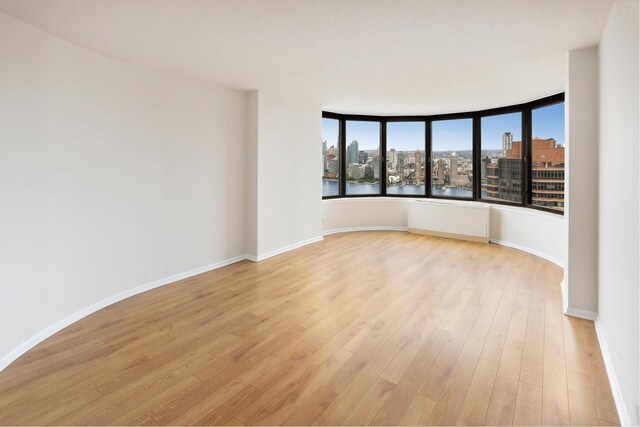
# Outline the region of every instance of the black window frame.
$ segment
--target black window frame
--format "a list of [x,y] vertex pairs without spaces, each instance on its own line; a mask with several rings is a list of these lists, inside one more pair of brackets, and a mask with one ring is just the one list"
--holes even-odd
[[[565,98],[564,93],[555,96],[541,99],[532,102],[528,112],[528,141],[527,154],[529,160],[532,156],[533,120],[533,111],[538,109],[555,105],[565,102]],[[533,204],[533,187],[532,183],[533,163],[530,159],[527,165],[527,203],[526,207],[552,213],[564,214],[566,199],[564,192],[563,193],[563,209],[561,210],[549,208]],[[566,151],[565,154],[563,176],[563,185],[566,191]],[[552,102],[540,102],[549,98],[556,99]]]
[[343,192],[342,175],[344,173],[342,165],[343,162],[342,159],[343,152],[342,147],[342,140],[341,136],[344,131],[342,124],[344,123],[340,119],[333,117],[325,117],[325,113],[323,112],[322,118],[332,119],[338,121],[338,150],[339,156],[338,179],[338,194],[330,196],[322,196],[323,200],[343,198],[346,194]]
[[[326,111],[321,112],[323,118],[337,119],[339,123],[340,166],[339,181],[339,195],[322,197],[323,200],[346,198],[381,197],[473,201],[515,207],[523,207],[560,215],[564,215],[564,210],[548,208],[532,204],[532,162],[530,161],[532,152],[532,110],[565,102],[564,92],[520,104],[468,112],[428,115],[390,116],[343,114]],[[509,113],[522,113],[522,177],[522,203],[515,202],[483,199],[481,193],[481,118]],[[457,119],[472,119],[473,136],[472,146],[473,180],[473,193],[472,198],[432,195],[431,183],[432,179],[432,153],[431,149],[432,125],[434,121],[454,120]],[[405,194],[387,194],[386,189],[387,184],[386,180],[387,150],[386,131],[388,122],[425,122],[425,139],[424,143],[425,159],[425,195]],[[379,194],[346,195],[346,121],[371,121],[380,123],[380,190]]]
[[[477,185],[476,174],[476,169],[477,163],[475,159],[476,147],[476,118],[473,113],[458,113],[454,114],[449,114],[445,115],[431,116],[429,127],[429,161],[430,184],[428,190],[428,197],[433,199],[446,200],[475,201],[476,200],[476,189]],[[449,196],[433,195],[431,182],[432,166],[432,153],[433,126],[433,122],[440,122],[454,120],[468,120],[471,119],[472,131],[472,162],[474,174],[473,177],[473,188],[471,197],[457,197]]]
[[[341,115],[343,118],[340,124],[340,130],[341,156],[342,154],[341,166],[344,173],[340,175],[340,191],[343,196],[339,196],[343,198],[376,197],[386,196],[386,183],[382,180],[386,179],[386,168],[383,173],[383,167],[386,163],[386,153],[382,152],[384,142],[386,148],[386,125],[376,116],[354,115]],[[346,124],[348,121],[379,122],[379,132],[380,162],[380,189],[378,194],[356,194],[348,195],[346,192],[347,171],[346,144]],[[323,111],[323,118],[325,118],[324,113]]]
[[[485,199],[481,197],[481,188],[478,195],[477,201],[488,203],[492,203],[515,207],[522,206],[526,207],[526,196],[528,189],[528,183],[530,180],[527,170],[526,160],[529,152],[529,146],[530,142],[527,142],[527,138],[530,133],[527,129],[527,119],[530,125],[530,113],[528,117],[522,109],[509,107],[504,107],[499,109],[489,110],[486,114],[481,114],[478,120],[478,161],[479,167],[481,167],[482,155],[482,145],[481,134],[482,118],[517,113],[521,113],[521,132],[522,146],[520,162],[521,162],[521,202],[519,202]],[[477,182],[481,185],[481,176],[479,175]]]
[[[430,153],[427,149],[430,145],[430,123],[422,118],[415,119],[416,116],[401,116],[397,117],[386,117],[384,128],[385,132],[384,145],[384,164],[385,172],[384,191],[386,197],[413,198],[423,198],[428,197],[431,180],[430,172],[427,167],[427,161],[431,160]],[[407,194],[394,194],[388,195],[386,192],[387,183],[386,176],[387,140],[386,136],[387,126],[389,122],[396,123],[400,122],[417,123],[419,122],[424,123],[424,139],[422,148],[425,152],[425,195]]]

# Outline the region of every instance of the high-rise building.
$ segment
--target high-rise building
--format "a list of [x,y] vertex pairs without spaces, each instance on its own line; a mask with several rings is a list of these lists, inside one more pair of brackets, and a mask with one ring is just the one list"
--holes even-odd
[[416,184],[418,184],[422,183],[423,179],[421,168],[422,161],[421,157],[421,153],[419,149],[415,151],[415,180]]
[[374,170],[371,164],[364,164],[364,177],[369,180],[373,179],[374,177]]
[[458,159],[455,155],[450,158],[449,177],[449,183],[452,185],[460,184],[461,179],[459,174],[458,173]]
[[323,150],[324,178],[331,179],[335,179],[338,175],[339,171],[339,167],[338,152],[335,146],[332,146],[327,149],[326,146],[326,140],[323,144]]
[[353,163],[348,166],[349,173],[349,178],[354,179],[360,179],[364,177],[365,175],[365,165],[363,165],[357,163]]
[[323,173],[327,171],[328,169],[327,149],[327,141],[325,140],[323,140],[322,144],[323,164]]
[[487,168],[491,163],[491,159],[487,156],[481,160],[481,179],[483,179],[483,180],[487,178]]
[[[531,177],[532,183],[532,200],[535,205],[559,209],[564,208],[564,147],[557,145],[554,139],[542,139],[537,137],[532,139],[532,173]],[[486,185],[487,197],[502,200],[520,201],[522,185],[521,165],[522,153],[522,141],[513,141],[511,149],[506,152],[504,158],[487,166],[487,181]]]
[[373,177],[375,179],[379,179],[380,177],[380,157],[379,155],[375,155],[372,159]]
[[332,179],[337,177],[339,173],[339,162],[337,157],[335,157],[328,161],[328,166],[326,176],[328,178],[332,178]]
[[437,159],[435,167],[434,175],[432,179],[433,179],[434,184],[438,184],[441,185],[445,183],[445,169],[446,163],[445,159],[439,158],[441,159]]
[[564,209],[564,171],[565,151],[564,147],[557,145],[555,139],[543,139],[535,137],[532,140],[532,202],[537,205],[552,208]]
[[360,163],[359,162],[359,145],[357,140],[352,141],[347,148],[347,160],[348,164]]
[[512,133],[510,132],[506,132],[503,134],[502,147],[503,153],[503,157],[506,157],[506,153],[510,150],[512,149],[513,139]]
[[368,157],[369,157],[367,152],[365,151],[361,151],[358,157],[359,163],[363,164],[367,163]]
[[501,158],[495,163],[491,163],[486,166],[487,173],[486,178],[486,187],[487,197],[493,199],[517,202],[521,202],[522,190],[521,167],[522,163],[520,159],[505,158]]
[[397,169],[398,155],[397,151],[396,150],[392,148],[389,152],[389,159],[388,159],[391,164],[391,168],[393,169]]

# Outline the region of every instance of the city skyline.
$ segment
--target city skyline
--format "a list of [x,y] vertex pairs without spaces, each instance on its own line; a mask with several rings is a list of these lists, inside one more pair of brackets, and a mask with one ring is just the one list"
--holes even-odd
[[[438,120],[431,123],[431,154],[426,156],[425,137],[426,126],[424,121],[386,122],[386,153],[381,153],[381,123],[374,121],[346,121],[345,176],[347,183],[346,194],[378,194],[383,176],[388,194],[424,194],[425,175],[430,174],[432,195],[444,195],[455,191],[458,197],[472,197],[475,173],[480,174],[481,198],[517,202],[522,201],[521,163],[522,155],[522,112],[480,117],[480,145],[481,169],[474,173],[473,118]],[[557,104],[532,110],[532,137],[533,155],[532,188],[533,204],[556,209],[564,209],[564,138],[564,104]],[[323,119],[323,179],[336,181],[340,173],[339,122],[334,119]],[[323,187],[324,195],[338,195],[338,186]]]
[[[495,116],[486,116],[481,119],[481,135],[483,149],[497,150],[502,148],[502,135],[507,131],[512,132],[514,141],[522,140],[521,129],[521,113],[513,113]],[[532,137],[547,138],[554,138],[559,145],[565,146],[564,123],[564,102],[532,110]],[[462,151],[471,149],[471,133],[469,133],[470,119],[434,121],[432,125],[432,140],[447,141],[447,149],[438,149],[434,144],[433,151]],[[424,141],[424,122],[387,122],[388,142],[391,129],[395,132],[393,146],[388,143],[388,147],[403,151],[415,151],[417,141]],[[379,122],[363,121],[348,121],[347,134],[347,144],[357,139],[362,150],[373,150],[378,148],[380,137],[379,131],[380,127]],[[338,120],[323,119],[323,140],[327,140],[328,146],[337,145],[338,129]],[[327,135],[335,135],[335,140],[329,139]]]

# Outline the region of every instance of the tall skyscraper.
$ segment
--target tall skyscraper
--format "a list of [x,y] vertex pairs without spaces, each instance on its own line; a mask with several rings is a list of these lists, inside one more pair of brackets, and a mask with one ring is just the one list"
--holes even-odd
[[445,183],[445,160],[441,158],[436,160],[436,172],[434,177],[433,178],[434,183],[439,184],[441,185]]
[[503,137],[502,144],[503,156],[506,156],[507,152],[511,150],[512,149],[513,137],[511,132],[504,132]]
[[458,161],[457,156],[453,155],[450,160],[449,175],[450,183],[454,184],[456,180],[457,182],[458,176]]
[[374,155],[372,159],[373,177],[375,179],[379,179],[380,177],[380,156],[378,155]]
[[389,152],[389,160],[391,164],[391,168],[393,169],[397,169],[398,155],[397,151],[396,150],[392,148]]
[[360,163],[359,162],[359,145],[357,140],[352,141],[347,148],[347,160],[348,164]]
[[422,175],[421,166],[422,161],[421,157],[421,153],[419,149],[415,151],[415,180],[416,184],[421,184],[423,179]]

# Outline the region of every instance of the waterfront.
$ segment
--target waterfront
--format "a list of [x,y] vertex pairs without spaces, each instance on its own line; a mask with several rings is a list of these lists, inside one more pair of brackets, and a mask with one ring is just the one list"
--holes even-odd
[[[346,182],[347,195],[374,195],[379,194],[380,188],[380,183],[354,183]],[[417,186],[411,185],[393,186],[387,187],[387,194],[392,195],[409,195],[422,196],[426,193],[424,185]],[[439,188],[432,188],[432,194],[436,196],[470,198],[472,197],[472,190],[450,187],[444,190]],[[323,196],[338,196],[338,180],[323,180]]]

